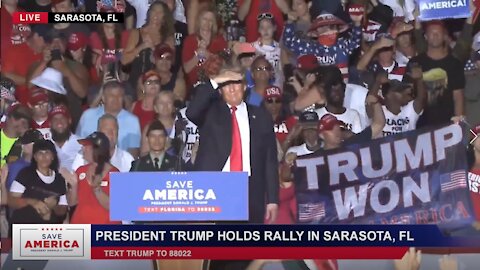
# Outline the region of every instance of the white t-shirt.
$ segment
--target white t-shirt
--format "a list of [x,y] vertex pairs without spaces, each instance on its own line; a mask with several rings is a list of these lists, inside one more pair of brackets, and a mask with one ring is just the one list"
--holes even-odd
[[347,84],[346,86],[345,93],[344,104],[343,104],[345,108],[349,108],[355,110],[359,113],[360,117],[361,127],[362,130],[371,125],[371,122],[367,114],[366,109],[365,103],[366,97],[368,93],[368,89],[362,86],[354,84]]
[[273,66],[275,74],[275,80],[274,85],[283,88],[284,76],[282,69],[281,60],[281,48],[279,43],[275,41],[273,45],[262,45],[259,41],[252,43],[252,44],[260,55],[264,55],[265,57],[270,63]]
[[386,106],[382,106],[386,121],[386,123],[383,129],[383,137],[412,130],[416,129],[416,124],[419,118],[422,113],[418,114],[416,112],[413,105],[414,101],[410,101],[406,106],[402,107],[400,113],[397,115],[394,114],[387,109]]
[[[147,17],[147,12],[149,7],[151,3],[155,2],[157,0],[126,0],[135,8],[136,12],[136,28],[140,28],[145,24]],[[176,0],[176,7],[174,13],[174,19],[181,22],[186,23],[185,9],[181,0]]]
[[[124,150],[120,149],[117,146],[109,162],[121,172],[129,172],[131,167],[131,165],[134,160],[133,156],[131,154]],[[87,164],[83,157],[83,153],[78,153],[75,158],[72,165],[72,171],[75,172],[79,167]]]
[[404,19],[406,22],[414,20],[414,16],[413,15],[415,7],[415,3],[414,0],[403,0],[404,4],[402,6],[398,0],[381,0],[379,1],[383,4],[391,7],[393,11],[394,15],[394,17],[405,17]]
[[[19,193],[23,194],[25,192],[26,188],[24,185],[19,182],[15,180],[14,180],[10,188],[10,192],[15,193]],[[46,176],[41,173],[37,170],[36,171],[36,172],[40,179],[46,184],[50,184],[54,182],[56,174],[54,170],[51,176]],[[68,204],[67,199],[65,194],[60,196],[59,200],[58,205],[62,205],[67,206]]]
[[[199,130],[197,126],[186,117],[186,108],[184,108],[179,111],[182,117],[188,121],[184,131],[182,133],[182,142],[186,141],[186,145],[182,156],[185,162],[186,162],[191,158],[193,145],[195,144],[195,143],[199,138]],[[176,138],[175,137],[175,124],[169,136],[172,139]],[[175,120],[176,121],[178,120],[178,116]]]
[[363,130],[362,127],[359,114],[356,110],[352,109],[346,108],[345,112],[341,114],[335,114],[331,113],[326,110],[326,107],[322,107],[314,111],[318,114],[319,119],[327,113],[333,115],[339,120],[345,123],[348,130],[352,131],[354,133],[359,133]]
[[313,153],[313,151],[309,150],[307,147],[306,143],[303,144],[298,146],[294,146],[289,148],[288,149],[286,153],[294,153],[298,156],[301,156]]
[[60,163],[60,167],[62,167],[68,169],[72,168],[73,163],[76,157],[80,152],[82,147],[78,142],[78,138],[75,134],[71,134],[69,138],[63,145],[61,148],[52,140],[56,147],[57,152]]

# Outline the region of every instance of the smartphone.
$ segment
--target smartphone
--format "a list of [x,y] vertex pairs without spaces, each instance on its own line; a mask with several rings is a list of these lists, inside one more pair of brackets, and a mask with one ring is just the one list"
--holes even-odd
[[54,49],[52,50],[51,51],[51,57],[52,61],[55,60],[60,60],[62,59],[60,50],[58,49]]

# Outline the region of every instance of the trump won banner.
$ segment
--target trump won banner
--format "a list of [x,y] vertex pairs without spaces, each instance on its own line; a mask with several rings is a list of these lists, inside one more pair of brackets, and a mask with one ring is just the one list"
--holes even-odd
[[443,229],[457,229],[471,224],[473,220],[473,212],[467,185],[466,143],[464,139],[464,133],[460,125],[452,125],[434,129],[420,130],[394,135],[358,145],[351,145],[337,150],[315,153],[297,158],[294,172],[298,207],[298,219],[299,223],[388,224],[437,224]]
[[419,20],[424,21],[439,20],[449,18],[466,18],[470,17],[469,0],[417,0],[418,5],[420,13]]
[[136,172],[132,173],[111,173],[110,202],[110,220],[159,221],[225,221],[229,220],[238,221],[248,220],[248,175],[242,172],[235,173],[213,172]]

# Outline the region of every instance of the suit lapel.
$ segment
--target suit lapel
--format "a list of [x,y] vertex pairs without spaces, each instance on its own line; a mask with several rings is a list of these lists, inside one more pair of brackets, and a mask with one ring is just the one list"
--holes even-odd
[[217,139],[220,146],[221,151],[221,155],[224,159],[226,163],[231,150],[232,144],[232,140],[231,135],[232,131],[231,113],[229,108],[227,104],[223,101],[218,105],[217,122],[219,130],[217,134],[221,135]]

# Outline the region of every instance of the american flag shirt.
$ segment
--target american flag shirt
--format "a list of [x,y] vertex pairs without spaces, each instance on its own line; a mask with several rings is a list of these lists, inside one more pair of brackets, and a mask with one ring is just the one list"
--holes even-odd
[[340,69],[346,82],[348,79],[348,69],[349,57],[355,49],[359,48],[360,46],[362,35],[362,30],[361,26],[353,26],[349,32],[347,37],[338,39],[336,44],[332,46],[325,46],[320,44],[316,41],[300,35],[296,31],[294,23],[288,23],[285,28],[283,37],[283,41],[287,49],[297,56],[308,54],[313,54],[318,58],[320,65],[335,65]]

